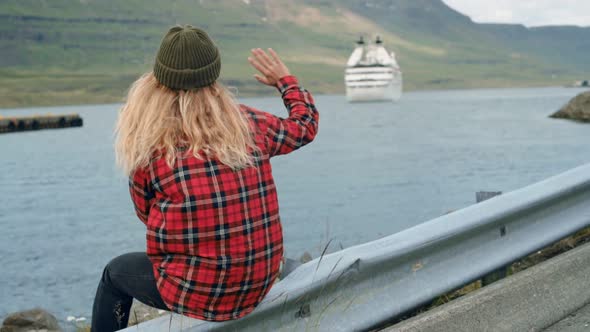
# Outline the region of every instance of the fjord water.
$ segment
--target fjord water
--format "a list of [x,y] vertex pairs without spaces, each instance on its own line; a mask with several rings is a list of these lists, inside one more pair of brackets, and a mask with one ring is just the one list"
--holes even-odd
[[[315,96],[321,116],[319,134],[314,143],[292,154],[274,159],[274,174],[278,188],[287,256],[296,258],[308,250],[315,258],[331,238],[330,251],[370,241],[402,230],[450,211],[474,204],[474,192],[482,190],[508,191],[520,188],[590,161],[590,126],[546,117],[581,91],[565,88],[486,90],[422,92],[407,93],[398,104],[384,103],[347,104],[343,96]],[[40,306],[56,314],[61,321],[68,315],[89,317],[95,290],[103,267],[112,257],[127,252],[145,250],[144,227],[134,215],[127,189],[127,181],[114,166],[113,139],[112,130],[120,104],[10,110],[0,110],[0,116],[15,115],[77,112],[86,120],[83,128],[0,135],[0,253],[0,320],[10,312]],[[241,100],[246,104],[282,115],[286,114],[278,97]]]

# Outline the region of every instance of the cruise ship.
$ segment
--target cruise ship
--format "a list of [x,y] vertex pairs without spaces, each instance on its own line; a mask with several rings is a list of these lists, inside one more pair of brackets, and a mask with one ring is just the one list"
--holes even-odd
[[362,36],[358,41],[355,48],[348,61],[345,73],[345,79],[347,100],[351,102],[376,101],[397,101],[401,98],[403,81],[402,80],[402,72],[396,60],[394,52],[390,53],[386,50],[380,37],[378,36],[374,43],[367,43]]

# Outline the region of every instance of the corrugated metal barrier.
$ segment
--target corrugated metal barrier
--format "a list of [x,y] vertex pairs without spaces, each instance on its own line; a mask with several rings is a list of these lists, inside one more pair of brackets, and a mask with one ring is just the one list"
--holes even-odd
[[590,225],[590,164],[589,164],[519,190],[502,195],[378,240],[330,254],[302,265],[274,286],[265,299],[254,312],[240,320],[216,323],[194,320],[178,315],[167,316],[129,328],[128,331],[348,331],[367,330],[421,305],[446,292],[453,290]]

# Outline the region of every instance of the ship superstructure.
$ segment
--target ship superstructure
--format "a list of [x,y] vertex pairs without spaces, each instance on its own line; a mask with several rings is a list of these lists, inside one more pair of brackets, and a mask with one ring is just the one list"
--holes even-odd
[[346,92],[348,101],[354,102],[361,101],[396,101],[401,98],[403,81],[401,69],[398,64],[394,52],[390,53],[386,50],[380,37],[378,36],[374,43],[368,43],[361,37],[357,43],[356,47],[348,60],[345,76]]

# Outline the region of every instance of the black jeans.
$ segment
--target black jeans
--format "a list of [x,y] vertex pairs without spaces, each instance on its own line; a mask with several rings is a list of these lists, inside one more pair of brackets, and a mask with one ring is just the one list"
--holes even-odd
[[[157,289],[151,263],[146,253],[139,252],[125,254],[115,258],[108,263],[105,268],[97,290],[93,307],[91,332],[107,332],[116,331],[127,327],[133,298],[152,307],[164,310],[169,310],[164,303]],[[281,275],[282,279],[302,263],[292,259],[286,259]]]
[[107,332],[116,331],[127,327],[132,302],[134,298],[150,306],[160,309],[169,310],[164,303],[156,287],[156,281],[153,274],[152,265],[145,253],[128,253],[115,258],[106,265],[97,290],[93,307],[91,332]]

